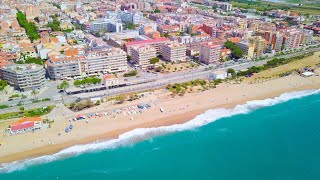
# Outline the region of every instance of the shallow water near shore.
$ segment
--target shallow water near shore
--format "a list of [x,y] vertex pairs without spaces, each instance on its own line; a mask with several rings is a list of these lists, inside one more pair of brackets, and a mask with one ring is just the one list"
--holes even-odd
[[317,91],[305,91],[281,95],[277,98],[258,101],[252,101],[232,109],[224,109],[210,110],[185,124],[159,128],[139,129],[125,134],[116,140],[100,143],[72,147],[53,155],[36,158],[31,160],[4,164],[0,171],[0,179],[70,179],[74,178],[81,179],[202,179],[320,179],[320,175],[318,163],[320,159],[319,151],[320,127],[320,96]]

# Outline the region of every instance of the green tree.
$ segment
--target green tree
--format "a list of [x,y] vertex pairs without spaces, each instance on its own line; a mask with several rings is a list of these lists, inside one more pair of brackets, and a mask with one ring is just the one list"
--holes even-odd
[[150,64],[155,64],[159,62],[159,58],[157,57],[152,58],[150,60]]
[[35,63],[33,64],[43,65],[44,64],[42,60],[40,58],[28,57],[25,61],[26,64],[30,64]]
[[231,50],[232,54],[233,57],[238,59],[242,57],[243,56],[243,52],[239,47],[235,45],[236,44],[230,41],[227,41],[224,45],[225,47]]
[[31,92],[31,95],[34,96],[35,99],[37,99],[37,95],[40,93],[36,90],[34,88]]
[[47,26],[48,27],[49,27],[54,31],[59,31],[60,29],[60,22],[57,18],[56,16],[52,16],[50,17],[54,20],[53,21],[48,23]]
[[132,60],[132,57],[129,55],[127,55],[127,60],[128,62]]
[[231,74],[233,79],[234,78],[236,77],[236,73],[234,69],[230,68],[229,68],[227,72]]
[[123,95],[118,95],[120,96],[116,96],[115,100],[120,104],[123,104],[125,101],[125,96]]
[[125,22],[125,28],[127,29],[134,30],[135,28],[135,24],[131,22],[127,22],[126,24]]
[[19,109],[22,113],[25,109],[24,107],[19,107]]
[[157,7],[156,8],[154,11],[154,13],[161,13],[160,9]]
[[69,89],[69,83],[68,82],[64,80],[58,87],[58,89],[61,89],[65,91],[68,87]]
[[3,80],[0,80],[0,91],[1,91],[8,85],[7,81]]
[[127,73],[126,73],[122,76],[127,77],[135,76],[139,73],[135,70],[132,70],[134,71],[131,71]]
[[24,14],[20,11],[18,11],[16,15],[19,25],[25,29],[27,34],[29,38],[32,42],[35,40],[39,39],[40,37],[39,33],[38,35],[38,30],[37,26],[33,23],[31,22],[29,23],[26,18],[25,14]]

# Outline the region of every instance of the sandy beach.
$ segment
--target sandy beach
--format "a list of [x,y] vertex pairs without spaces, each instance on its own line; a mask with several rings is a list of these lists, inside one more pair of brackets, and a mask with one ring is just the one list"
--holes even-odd
[[[103,141],[116,138],[121,134],[137,128],[158,127],[184,123],[190,120],[209,109],[222,108],[232,108],[239,104],[243,104],[252,100],[261,100],[276,97],[284,93],[289,92],[313,89],[320,89],[320,76],[314,76],[306,78],[298,75],[292,75],[284,77],[273,79],[264,82],[250,83],[253,79],[249,78],[239,84],[234,82],[221,84],[216,88],[201,92],[193,93],[187,93],[185,96],[172,98],[167,90],[158,90],[151,92],[145,97],[135,101],[129,102],[119,105],[111,105],[104,104],[79,112],[73,112],[61,105],[56,108],[45,117],[56,120],[49,129],[28,133],[11,136],[6,136],[0,140],[4,143],[0,148],[0,163],[8,162],[45,155],[52,154],[66,148],[75,145]],[[79,114],[85,114],[112,110],[139,104],[142,103],[149,103],[154,105],[152,108],[144,110],[142,114],[127,115],[119,114],[121,115],[97,117],[89,120],[89,124],[83,121],[72,122],[74,127],[72,131],[68,133],[64,132],[65,127],[70,124],[69,119]],[[4,129],[7,123],[0,123],[0,128]],[[164,113],[160,112],[160,107],[164,109]],[[132,116],[133,120],[130,120]]]

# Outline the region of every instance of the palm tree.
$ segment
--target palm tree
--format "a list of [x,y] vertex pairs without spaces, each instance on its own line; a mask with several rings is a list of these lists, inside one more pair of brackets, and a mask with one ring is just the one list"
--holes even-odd
[[64,94],[62,96],[62,100],[64,105],[64,95],[67,88],[69,88],[69,83],[68,82],[64,80],[59,86],[59,89],[63,89],[64,90]]
[[36,90],[34,88],[31,93],[32,97],[33,95],[35,99],[37,99],[37,95],[40,93]]
[[68,87],[69,89],[69,83],[68,82],[64,80],[59,86],[59,89],[63,89],[65,91]]

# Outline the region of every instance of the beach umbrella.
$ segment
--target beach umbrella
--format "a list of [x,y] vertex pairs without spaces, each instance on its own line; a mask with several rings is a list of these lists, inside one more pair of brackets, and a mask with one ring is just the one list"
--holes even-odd
[[73,129],[73,125],[71,123],[69,127],[70,130]]
[[69,132],[69,128],[67,126],[65,129],[66,134],[67,133]]

